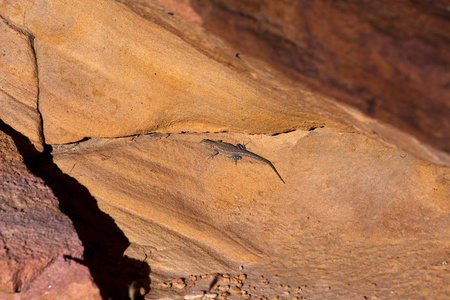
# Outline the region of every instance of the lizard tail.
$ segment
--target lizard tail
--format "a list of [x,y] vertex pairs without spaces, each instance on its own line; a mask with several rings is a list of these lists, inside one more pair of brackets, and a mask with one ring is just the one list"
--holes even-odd
[[270,163],[271,168],[273,169],[283,183],[285,184],[285,182],[282,178],[281,176],[273,165],[274,164]]

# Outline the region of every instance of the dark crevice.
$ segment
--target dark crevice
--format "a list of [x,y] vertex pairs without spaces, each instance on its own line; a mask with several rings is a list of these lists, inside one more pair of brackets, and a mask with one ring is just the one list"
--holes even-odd
[[[129,287],[138,285],[148,292],[150,284],[150,268],[148,263],[129,258],[123,255],[130,242],[111,217],[100,210],[95,199],[86,188],[73,178],[63,173],[54,162],[51,154],[51,146],[46,145],[43,154],[27,157],[28,153],[24,153],[29,147],[33,147],[29,139],[0,120],[0,130],[9,135],[14,141],[28,168],[31,172],[45,181],[59,201],[60,210],[70,218],[79,237],[84,247],[83,260],[76,260],[89,268],[95,283],[99,288],[103,299],[129,299]],[[140,294],[133,299],[139,299]]]
[[307,129],[309,131],[313,131],[318,128],[324,128],[324,125],[319,125],[321,126],[312,126]]
[[291,130],[287,130],[282,132],[278,132],[271,135],[271,136],[275,136],[288,133],[296,131],[298,129],[289,129]]
[[81,139],[76,141],[64,144],[58,144],[61,145],[67,145],[78,144],[91,140],[91,138],[89,137],[85,137]]

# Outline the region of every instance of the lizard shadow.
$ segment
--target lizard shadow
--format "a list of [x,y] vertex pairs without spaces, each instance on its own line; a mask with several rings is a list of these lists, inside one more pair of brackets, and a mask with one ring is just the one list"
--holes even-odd
[[[145,288],[145,293],[149,292],[150,282],[150,266],[145,262],[129,258],[123,255],[130,242],[111,217],[99,209],[96,199],[90,194],[89,190],[73,178],[62,172],[54,162],[51,153],[51,147],[46,145],[43,153],[39,154],[34,148],[29,139],[0,120],[0,130],[6,133],[13,139],[29,170],[35,175],[43,179],[58,199],[60,211],[70,218],[77,233],[84,247],[83,260],[67,257],[65,259],[72,259],[88,267],[95,283],[98,287],[103,299],[130,299],[129,290],[136,286]],[[142,296],[138,293],[130,297],[137,299]]]

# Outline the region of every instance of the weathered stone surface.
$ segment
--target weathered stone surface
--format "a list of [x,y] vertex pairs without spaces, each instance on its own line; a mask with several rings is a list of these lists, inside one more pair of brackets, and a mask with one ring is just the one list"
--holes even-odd
[[[210,272],[236,270],[239,265],[246,265],[251,276],[279,274],[281,281],[291,284],[325,285],[333,287],[312,294],[317,298],[339,295],[346,298],[367,295],[389,297],[392,290],[401,298],[415,295],[440,296],[448,293],[443,287],[449,278],[447,266],[450,235],[449,169],[428,164],[401,150],[393,148],[358,133],[337,132],[331,129],[317,129],[313,131],[299,131],[273,136],[222,134],[149,135],[132,138],[104,140],[94,139],[74,145],[57,147],[54,154],[55,163],[89,189],[99,203],[99,207],[113,217],[131,242],[137,259],[145,258],[155,272],[161,274],[176,274],[182,277]],[[268,166],[245,158],[236,165],[230,160],[220,156],[207,160],[208,151],[198,143],[203,138],[221,139],[232,142],[246,141],[249,149],[271,160],[286,181],[285,186]],[[424,289],[422,278],[429,278]]]
[[[257,297],[358,298],[448,298],[450,222],[449,155],[427,146],[409,134],[368,117],[350,107],[303,88],[299,81],[341,98],[379,118],[393,116],[393,123],[422,137],[424,125],[433,118],[431,113],[448,108],[437,98],[446,92],[446,75],[440,66],[432,70],[426,59],[422,64],[431,77],[421,80],[424,71],[400,57],[399,63],[351,40],[355,31],[345,22],[355,20],[355,12],[347,20],[343,12],[356,10],[346,4],[312,4],[301,11],[307,17],[289,21],[284,6],[272,10],[272,2],[237,2],[222,8],[229,21],[256,15],[251,24],[260,23],[262,32],[272,33],[262,50],[272,54],[271,45],[278,43],[283,59],[265,58],[252,50],[266,40],[253,30],[245,53],[237,41],[235,49],[196,25],[225,36],[211,19],[208,5],[220,5],[225,2],[165,1],[163,6],[147,1],[35,1],[2,1],[0,13],[10,29],[34,35],[39,78],[39,108],[42,113],[46,143],[52,144],[54,157],[42,161],[38,173],[52,187],[64,212],[73,220],[85,249],[83,264],[88,267],[104,298],[146,294],[151,279],[151,289],[146,299],[175,298],[207,291],[215,277],[222,286],[226,282],[213,273],[236,272],[243,266],[252,288],[231,286],[229,292],[236,293],[237,287]],[[23,297],[49,292],[56,298],[79,283],[97,297],[86,268],[78,264],[81,255],[51,233],[36,236],[46,201],[29,203],[20,201],[0,211],[9,212],[0,222],[9,244],[0,254],[9,259],[16,242],[21,245],[29,233],[30,252],[38,250],[42,242],[53,260],[32,261],[24,253],[17,256],[18,266],[0,268],[15,271],[29,284],[18,284],[8,271],[1,282],[8,291],[27,288]],[[245,158],[237,163],[220,156],[207,160],[208,151],[198,143],[203,138],[223,139],[228,142],[248,143],[248,149],[271,160],[287,183],[283,185],[268,166]],[[4,173],[21,184],[4,185],[8,200],[35,190],[26,170],[6,168]],[[73,281],[56,280],[57,288],[48,290],[48,276],[63,272],[74,275]],[[205,274],[203,284],[185,286],[174,278]],[[51,226],[67,220],[50,200],[49,209],[56,217],[47,217]],[[415,113],[418,118],[411,121],[421,123],[413,130],[401,123]],[[406,98],[396,98],[396,92],[411,96],[413,108],[403,110]],[[422,113],[414,109],[421,108],[428,91],[433,106]],[[296,69],[288,78],[284,59],[292,60]],[[362,41],[377,35],[375,19],[365,29],[373,30]],[[434,128],[429,141],[443,136],[441,128]],[[445,23],[432,24],[427,14],[425,32]],[[335,56],[343,58],[330,70],[325,67]],[[390,111],[386,96],[401,103]],[[116,137],[153,131],[160,133],[123,138]],[[308,34],[291,26],[303,21]],[[445,48],[435,56],[446,63]],[[327,19],[339,25],[332,30],[326,26]],[[389,52],[392,46],[381,36],[380,40]],[[432,93],[424,85],[441,84]],[[329,12],[313,19],[307,13]],[[297,48],[305,51],[297,65]],[[103,137],[65,145],[86,137]],[[332,18],[337,8],[342,23]],[[410,80],[405,86],[395,74]],[[432,55],[434,50],[426,48],[423,55]],[[402,28],[394,27],[391,32],[398,35]],[[390,33],[383,20],[381,30]],[[178,15],[177,7],[189,8]],[[62,260],[67,253],[76,259]],[[362,20],[372,15],[363,14],[356,19]],[[346,48],[346,37],[354,47]],[[249,53],[267,61],[253,59]],[[330,90],[329,82],[339,87]],[[411,34],[420,34],[416,26]],[[340,28],[348,31],[335,35]],[[379,9],[374,16],[384,16]],[[418,86],[408,91],[408,84]],[[35,271],[45,265],[44,272]],[[370,2],[378,7],[382,2]]]
[[25,16],[26,12],[34,5],[35,0],[5,0],[0,2],[0,7],[1,17],[5,20],[11,21],[15,25],[22,27],[25,25]]
[[[114,1],[81,1],[76,2],[52,1],[38,1],[26,14],[25,24],[36,37],[35,44],[39,66],[40,110],[43,116],[46,141],[51,144],[57,144],[77,141],[85,137],[101,137],[122,136],[151,131],[238,131],[260,133],[276,133],[302,126],[316,126],[326,121],[322,116],[328,110],[303,90],[298,88],[296,93],[288,93],[278,88],[276,83],[266,84],[274,79],[272,75],[247,69],[246,64],[235,57],[233,52],[217,41],[209,39],[212,44],[209,48],[192,45],[170,31],[149,20],[161,19],[161,11],[132,10]],[[190,37],[204,44],[207,37],[203,34],[194,32]],[[225,57],[225,50],[228,57],[226,63],[217,59]],[[301,98],[310,99],[299,104]],[[138,13],[146,14],[144,19]]]
[[19,30],[7,24],[6,20],[0,20],[0,47],[1,51],[0,56],[0,119],[12,126],[18,131],[28,137],[37,151],[43,151],[43,142],[41,130],[41,120],[37,108],[38,86],[36,66],[35,58],[31,42],[30,37]]
[[[194,0],[189,3],[201,20],[202,28],[224,38],[238,49],[242,57],[249,55],[258,57],[313,88],[360,109],[364,113],[391,124],[446,152],[450,152],[450,66],[450,4],[449,0],[433,1],[324,1],[293,0],[285,1],[247,1],[225,0],[218,1]],[[165,4],[171,1],[159,0]]]
[[34,280],[29,289],[18,294],[9,294],[0,292],[0,297],[6,300],[19,299],[75,299],[98,300],[102,299],[99,291],[92,279],[88,268],[72,260],[66,259],[59,255],[51,264],[46,267],[38,277]]
[[[164,132],[197,131],[228,131],[258,134],[274,134],[300,128],[330,126],[348,130],[348,126],[355,126],[369,134],[376,131],[381,137],[402,146],[409,143],[412,138],[400,138],[402,134],[394,134],[389,130],[378,131],[366,124],[358,125],[358,121],[348,111],[316,93],[312,94],[297,82],[293,82],[282,73],[248,57],[235,56],[236,50],[189,24],[201,24],[199,15],[195,13],[196,5],[189,9],[189,2],[181,2],[176,5],[169,1],[164,9],[150,2],[132,1],[117,2],[103,0],[91,2],[37,1],[32,5],[28,0],[18,5],[2,5],[3,14],[36,36],[35,44],[39,73],[39,105],[42,116],[47,143],[54,144],[72,142],[88,137],[115,137],[155,131]],[[449,156],[423,146],[413,151],[416,155],[439,164],[449,164]],[[186,8],[182,14],[190,23],[168,12]]]
[[[64,288],[69,290],[61,294],[70,295],[78,283],[88,288],[85,295],[91,295],[98,294],[98,290],[95,286],[86,267],[69,262],[64,262],[62,256],[81,259],[84,249],[70,220],[59,211],[59,203],[48,186],[39,178],[29,172],[10,137],[0,131],[0,180],[1,184],[0,195],[0,298],[14,297],[12,293],[25,299],[40,299],[51,290],[48,286],[53,284],[60,291]],[[76,297],[69,297],[65,299],[76,299]],[[65,280],[60,278],[63,273]]]

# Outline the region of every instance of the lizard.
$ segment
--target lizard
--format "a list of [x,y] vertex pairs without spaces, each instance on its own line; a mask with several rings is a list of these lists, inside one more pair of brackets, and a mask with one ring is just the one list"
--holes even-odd
[[283,183],[285,184],[285,182],[280,175],[276,169],[270,161],[256,154],[251,152],[246,149],[245,144],[237,144],[236,146],[232,144],[224,142],[221,140],[214,141],[216,140],[203,139],[200,143],[202,145],[213,150],[214,152],[208,156],[212,158],[218,154],[231,158],[237,165],[237,161],[242,159],[242,156],[245,156],[263,162],[267,164],[272,168]]

